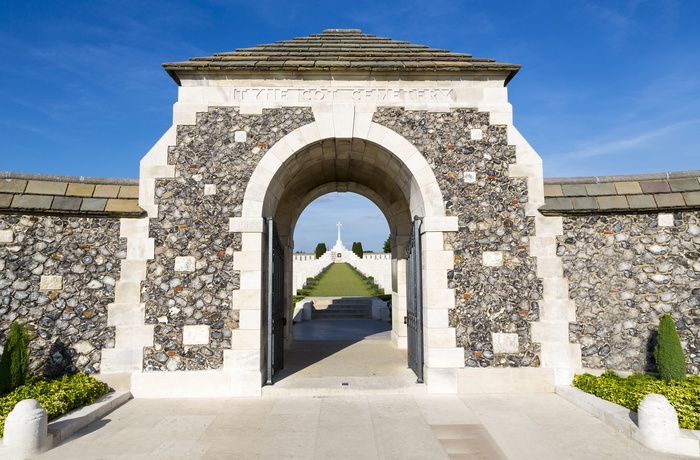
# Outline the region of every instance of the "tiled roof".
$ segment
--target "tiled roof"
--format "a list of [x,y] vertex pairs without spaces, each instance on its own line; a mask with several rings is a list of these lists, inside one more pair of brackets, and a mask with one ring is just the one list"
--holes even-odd
[[544,188],[546,204],[539,209],[542,214],[549,215],[648,212],[669,212],[685,210],[700,210],[700,171],[685,171],[681,172],[627,176],[587,177],[553,179],[545,179]]
[[58,176],[7,174],[0,180],[0,214],[38,214],[88,216],[132,217],[141,216],[144,212],[138,205],[138,179],[103,179]]
[[243,71],[247,72],[282,71],[292,71],[296,72],[353,70],[377,72],[410,71],[448,72],[465,71],[499,71],[507,74],[506,83],[516,74],[521,65],[498,63],[494,59],[474,58],[471,54],[455,53],[442,49],[438,49],[363,33],[356,29],[327,29],[323,33],[246,48],[241,48],[231,52],[216,53],[212,56],[191,58],[184,62],[164,63],[164,67],[175,81],[180,84],[178,73],[184,71],[223,71],[230,72]]

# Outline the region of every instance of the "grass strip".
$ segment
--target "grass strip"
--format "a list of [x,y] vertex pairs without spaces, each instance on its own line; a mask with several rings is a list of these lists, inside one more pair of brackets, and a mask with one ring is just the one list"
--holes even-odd
[[334,263],[320,276],[318,281],[308,295],[318,297],[347,296],[373,296],[374,292],[360,275],[352,267],[345,263]]

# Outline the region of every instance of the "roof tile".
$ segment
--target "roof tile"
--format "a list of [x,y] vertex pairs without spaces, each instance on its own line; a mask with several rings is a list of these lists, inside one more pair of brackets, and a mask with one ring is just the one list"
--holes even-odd
[[[205,57],[196,57],[183,62],[164,63],[164,68],[179,83],[178,71],[203,71],[252,69],[259,70],[286,70],[357,69],[367,70],[376,69],[386,70],[427,69],[450,71],[457,70],[467,71],[488,70],[504,71],[508,74],[506,80],[510,80],[519,69],[519,65],[496,62],[494,59],[476,58],[467,53],[452,53],[448,50],[432,48],[407,42],[365,34],[358,30],[338,30],[332,32],[324,31],[324,33],[245,48],[240,48],[232,52],[221,52]],[[311,65],[301,63],[310,61]]]

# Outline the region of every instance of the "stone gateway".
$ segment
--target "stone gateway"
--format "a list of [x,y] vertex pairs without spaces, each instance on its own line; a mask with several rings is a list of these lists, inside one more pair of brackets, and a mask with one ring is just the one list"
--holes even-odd
[[[326,193],[351,191],[367,197],[383,212],[391,231],[392,340],[399,347],[408,347],[407,285],[419,275],[422,375],[430,393],[549,391],[583,369],[645,370],[652,364],[647,353],[660,315],[672,314],[686,350],[688,372],[700,374],[700,183],[696,172],[631,177],[544,180],[539,156],[514,127],[506,86],[520,66],[345,30],[331,29],[319,34],[163,65],[180,89],[171,127],[141,161],[139,181],[12,175],[0,182],[0,333],[5,334],[12,320],[26,322],[32,334],[32,368],[78,369],[97,374],[115,387],[129,388],[135,397],[218,397],[258,395],[269,378],[271,303],[279,304],[288,321],[283,327],[286,346],[292,343],[293,237],[296,221],[307,204]],[[407,273],[407,248],[414,222],[418,226],[420,261],[417,273]],[[276,286],[271,285],[273,256],[279,265]]]

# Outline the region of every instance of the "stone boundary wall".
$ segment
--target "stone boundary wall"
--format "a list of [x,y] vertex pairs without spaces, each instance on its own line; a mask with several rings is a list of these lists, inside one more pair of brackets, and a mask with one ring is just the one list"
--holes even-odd
[[126,217],[138,217],[144,212],[138,205],[138,179],[109,179],[10,173],[0,173],[0,214],[27,213],[47,213],[54,214]]
[[668,312],[674,319],[685,350],[688,372],[697,375],[700,371],[700,170],[672,173],[630,176],[589,177],[545,180],[546,205],[540,209],[544,214],[562,216],[564,233],[557,240],[557,255],[562,258],[564,273],[569,282],[569,297],[576,302],[576,321],[569,323],[570,342],[581,344],[582,362],[585,368],[631,371],[654,371],[653,350],[660,317]]
[[115,296],[115,285],[121,274],[121,262],[126,256],[126,241],[120,237],[121,217],[140,215],[143,211],[137,205],[138,188],[136,179],[103,179],[4,173],[0,177],[0,319],[0,352],[12,321],[26,324],[30,338],[30,368],[31,372],[47,374],[82,371],[95,374],[101,369],[101,351],[115,346],[115,328],[108,323],[107,311]]

